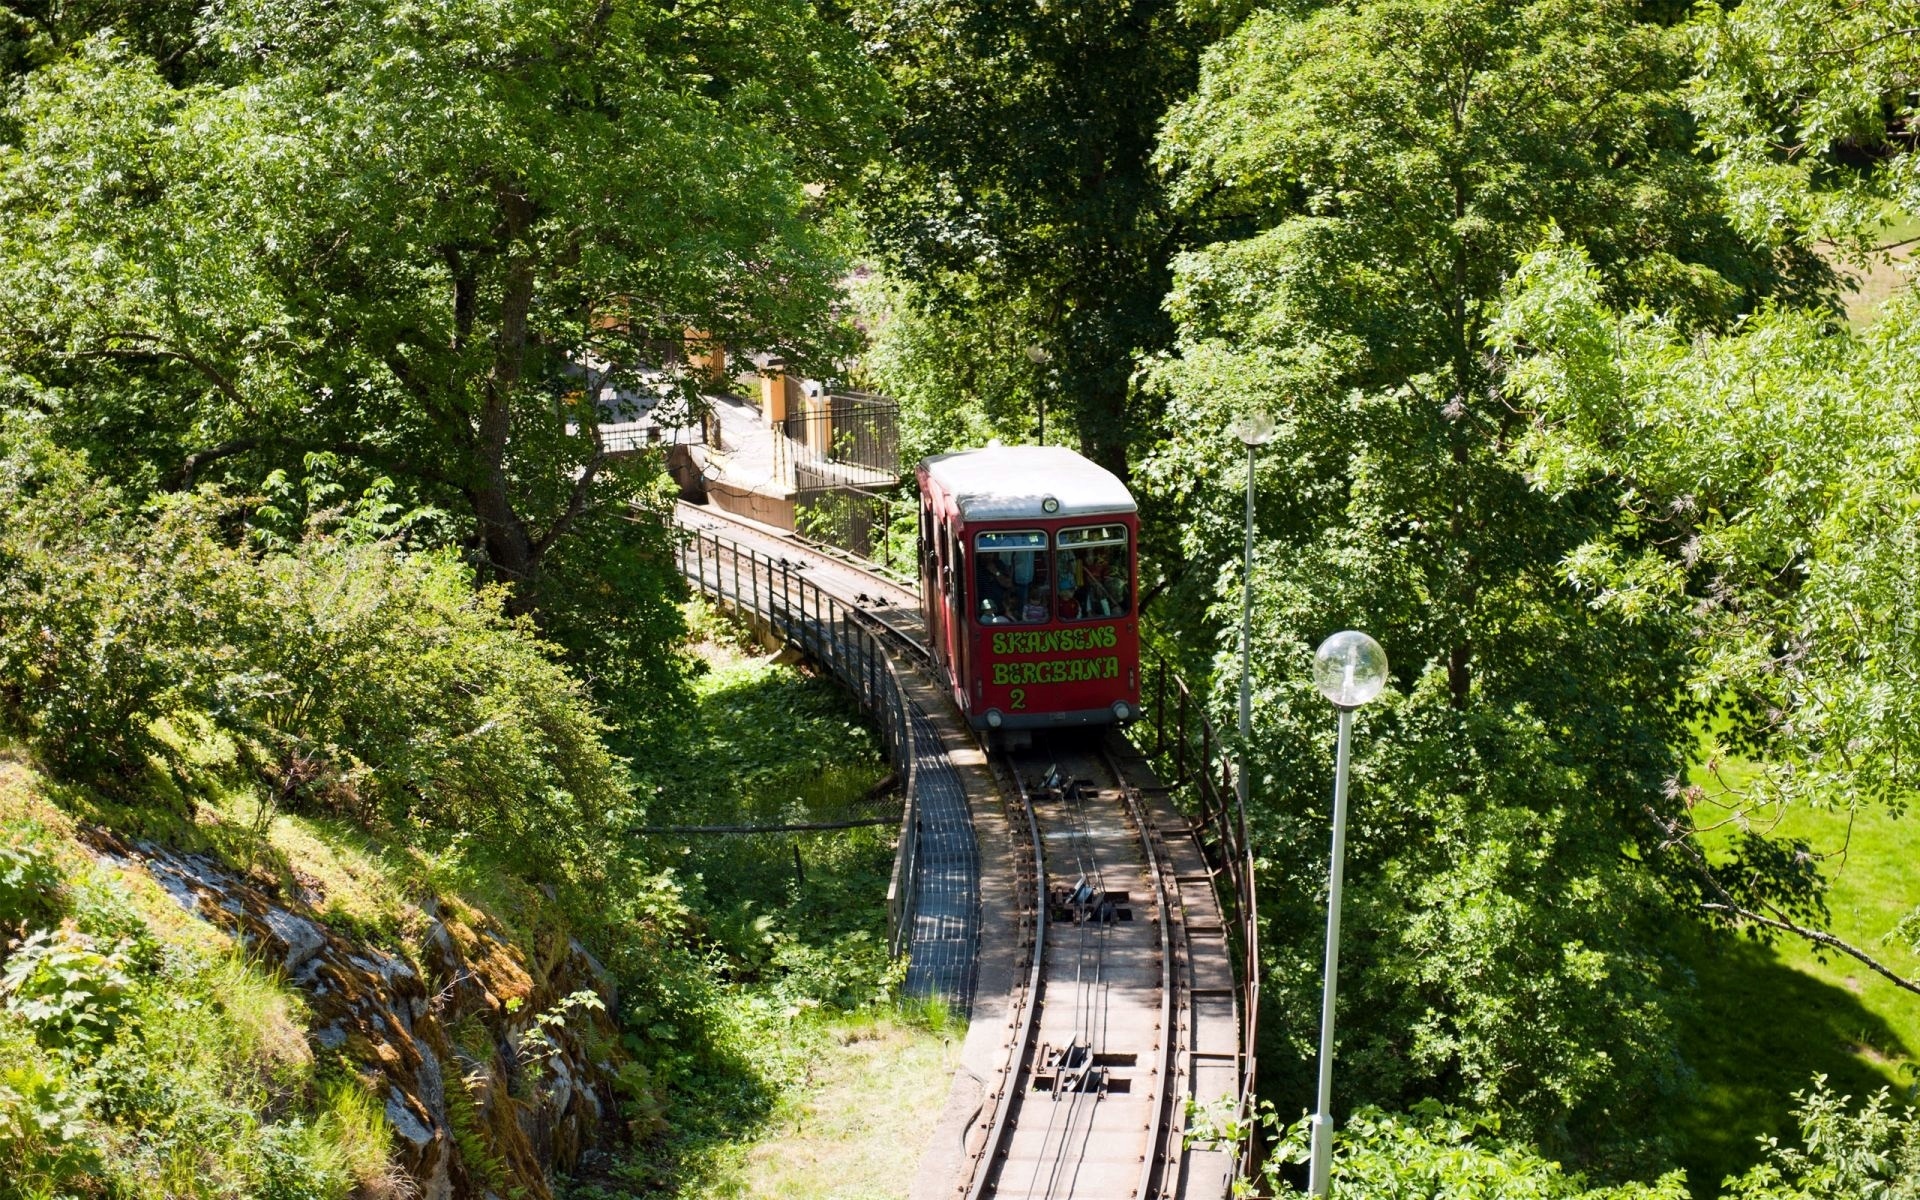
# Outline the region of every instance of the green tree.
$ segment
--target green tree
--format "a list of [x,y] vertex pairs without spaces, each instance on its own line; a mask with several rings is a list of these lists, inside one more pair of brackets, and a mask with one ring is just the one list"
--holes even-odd
[[[64,437],[115,453],[98,457],[134,485],[178,487],[206,479],[252,488],[276,469],[297,476],[316,450],[344,465],[351,485],[382,475],[460,518],[462,538],[487,580],[509,585],[511,610],[538,613],[559,638],[586,653],[599,684],[616,684],[667,640],[669,569],[651,490],[657,467],[617,462],[600,436],[603,388],[656,394],[666,412],[687,401],[685,381],[643,379],[636,368],[689,329],[806,356],[833,345],[828,310],[839,261],[803,183],[844,180],[861,162],[876,84],[847,37],[798,0],[739,10],[591,2],[253,0],[222,6],[201,28],[224,55],[218,81],[176,88],[126,45],[100,36],[31,76],[12,112],[24,134],[0,162],[0,345],[29,382],[15,394],[52,414]],[[582,541],[615,557],[609,571],[567,547]],[[549,580],[560,561],[584,577]]]
[[[985,326],[994,332],[974,347],[995,360],[973,392],[964,370],[959,384],[992,412],[1010,401],[1046,402],[1049,441],[1077,436],[1082,452],[1125,477],[1142,425],[1132,382],[1136,352],[1167,346],[1171,333],[1160,307],[1170,254],[1185,235],[1150,160],[1165,108],[1190,88],[1209,22],[1172,0],[1134,0],[1098,5],[1060,5],[1034,1],[985,6],[956,0],[876,0],[853,7],[875,61],[895,87],[901,112],[893,127],[891,156],[870,178],[862,201],[870,238],[895,278],[912,287],[899,301],[912,314],[900,332],[912,333],[915,320],[948,333]],[[952,364],[906,353],[896,365],[895,390],[948,390]],[[1031,423],[1019,420],[1009,431],[1024,437]],[[1038,365],[1027,360],[1028,348],[1046,354]]]
[[902,456],[906,462],[959,447],[982,445],[994,437],[1017,444],[1040,432],[1037,420],[1048,398],[1051,363],[1035,354],[1032,327],[1018,307],[966,290],[952,309],[927,304],[925,295],[916,287],[876,274],[865,280],[854,295],[869,340],[861,358],[866,383],[900,401]]
[[1615,517],[1567,556],[1566,573],[1595,609],[1625,621],[1683,621],[1693,636],[1680,681],[1698,708],[1714,715],[1702,754],[1710,772],[1735,757],[1756,767],[1733,788],[1671,785],[1682,805],[1669,818],[1677,864],[1696,881],[1705,913],[1764,935],[1787,930],[1874,962],[1826,934],[1821,881],[1807,846],[1744,830],[1734,841],[1733,857],[1713,861],[1686,840],[1692,833],[1779,804],[1904,807],[1916,786],[1915,693],[1909,666],[1920,650],[1913,614],[1920,600],[1914,515],[1920,479],[1910,431],[1920,418],[1920,396],[1912,387],[1920,309],[1903,297],[1864,332],[1841,329],[1825,312],[1769,309],[1724,338],[1691,338],[1654,313],[1620,316],[1606,305],[1598,276],[1577,246],[1544,250],[1520,273],[1498,337],[1521,359],[1512,380],[1538,418],[1520,451],[1539,487],[1555,495],[1625,480]]
[[[1331,1178],[1335,1194],[1360,1200],[1686,1200],[1693,1194],[1681,1172],[1669,1172],[1654,1182],[1596,1186],[1504,1132],[1498,1120],[1428,1102],[1407,1113],[1360,1110],[1337,1132]],[[1920,1122],[1881,1091],[1856,1111],[1817,1077],[1810,1088],[1797,1094],[1800,1146],[1768,1141],[1765,1161],[1726,1183],[1724,1195],[1737,1200],[1905,1200],[1920,1195]],[[1267,1195],[1299,1195],[1289,1180],[1309,1158],[1309,1128],[1304,1120],[1281,1129],[1273,1109],[1264,1109],[1261,1122],[1277,1136],[1277,1147],[1262,1165]]]
[[[1181,205],[1247,232],[1179,257],[1170,304],[1179,348],[1151,374],[1168,396],[1167,433],[1140,473],[1159,522],[1182,530],[1181,561],[1160,619],[1200,644],[1231,644],[1238,594],[1240,448],[1225,431],[1231,415],[1256,406],[1274,411],[1280,431],[1261,453],[1253,763],[1281,1026],[1310,1033],[1317,989],[1332,714],[1304,683],[1311,645],[1345,625],[1378,635],[1396,664],[1396,695],[1360,718],[1339,1056],[1354,1099],[1399,1105],[1433,1095],[1502,1114],[1524,1137],[1606,1169],[1624,1167],[1633,1140],[1660,1138],[1633,1114],[1686,1078],[1668,1024],[1678,981],[1660,950],[1671,899],[1645,861],[1660,834],[1644,809],[1669,812],[1685,729],[1675,702],[1680,623],[1594,611],[1561,574],[1560,562],[1614,517],[1610,485],[1543,494],[1510,457],[1530,425],[1491,333],[1509,273],[1552,222],[1591,245],[1607,289],[1623,303],[1657,296],[1694,329],[1728,320],[1764,289],[1818,282],[1802,259],[1749,249],[1720,214],[1710,171],[1694,156],[1678,89],[1687,68],[1685,37],[1624,3],[1380,0],[1258,13],[1207,55],[1197,94],[1168,117],[1161,152]],[[1237,682],[1236,663],[1223,653],[1216,674],[1223,701]]]
[[[1518,279],[1495,340],[1518,362],[1514,388],[1536,420],[1520,451],[1538,486],[1551,495],[1611,486],[1620,495],[1616,515],[1568,558],[1568,574],[1597,608],[1631,619],[1682,620],[1692,635],[1683,681],[1695,704],[1714,713],[1702,755],[1710,773],[1731,757],[1758,766],[1738,787],[1673,787],[1680,800],[1663,843],[1697,888],[1704,912],[1762,937],[1788,931],[1860,959],[1913,992],[1920,988],[1827,931],[1815,848],[1743,829],[1729,855],[1708,856],[1690,835],[1787,804],[1904,809],[1913,789],[1914,555],[1913,507],[1920,488],[1913,448],[1916,307],[1910,295],[1886,304],[1869,329],[1848,329],[1823,310],[1777,306],[1715,336],[1694,336],[1659,305],[1626,314],[1582,245],[1559,245],[1537,254]],[[1756,240],[1860,261],[1874,256],[1888,217],[1920,208],[1910,130],[1915,109],[1908,81],[1917,44],[1912,5],[1761,2],[1731,10],[1703,9],[1694,22],[1702,71],[1689,99],[1718,155],[1714,170],[1733,218]],[[1920,913],[1889,934],[1920,942]]]
[[1899,212],[1920,212],[1920,166],[1913,155],[1916,118],[1920,113],[1910,81],[1920,60],[1920,6],[1900,0],[1761,0],[1727,7],[1702,7],[1694,23],[1701,72],[1689,98],[1705,138],[1716,153],[1715,168],[1731,214],[1748,236],[1778,244],[1822,244],[1855,256],[1870,254],[1890,203]]

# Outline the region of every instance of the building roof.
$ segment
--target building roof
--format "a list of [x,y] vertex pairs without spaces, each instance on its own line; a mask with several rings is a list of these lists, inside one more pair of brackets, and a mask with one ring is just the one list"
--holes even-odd
[[[1115,475],[1069,449],[1050,446],[994,446],[934,456],[921,463],[929,478],[952,497],[963,520],[1043,519],[1136,511],[1136,504],[1124,484]],[[1057,510],[1049,513],[1042,505],[1048,497],[1059,501]]]

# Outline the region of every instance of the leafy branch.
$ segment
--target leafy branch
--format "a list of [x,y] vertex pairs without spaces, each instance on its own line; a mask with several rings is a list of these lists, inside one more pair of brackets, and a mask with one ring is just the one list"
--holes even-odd
[[1757,900],[1759,909],[1739,903],[1726,888],[1680,822],[1664,818],[1650,806],[1643,806],[1643,810],[1664,835],[1663,848],[1678,851],[1714,899],[1701,902],[1701,908],[1722,918],[1744,922],[1774,931],[1791,933],[1813,944],[1845,954],[1859,961],[1903,990],[1920,996],[1920,984],[1899,974],[1859,948],[1829,932],[1810,927],[1792,919],[1788,913],[1764,898]]

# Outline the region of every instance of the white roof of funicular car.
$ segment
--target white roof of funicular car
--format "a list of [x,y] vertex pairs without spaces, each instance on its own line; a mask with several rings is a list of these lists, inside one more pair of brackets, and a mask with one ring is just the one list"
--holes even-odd
[[[929,478],[953,497],[963,521],[1041,519],[1137,511],[1135,503],[1124,484],[1112,473],[1071,450],[1049,446],[996,446],[929,457],[923,462]],[[1042,505],[1048,497],[1058,500],[1058,510],[1048,513]]]

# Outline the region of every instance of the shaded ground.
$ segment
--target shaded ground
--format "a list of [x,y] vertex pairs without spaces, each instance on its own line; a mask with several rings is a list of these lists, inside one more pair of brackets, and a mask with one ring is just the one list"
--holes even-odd
[[1892,1067],[1912,1052],[1892,1025],[1848,987],[1823,980],[1790,961],[1790,954],[1749,941],[1699,936],[1692,940],[1691,959],[1700,984],[1698,1014],[1686,1032],[1684,1045],[1699,1075],[1700,1091],[1674,1121],[1674,1131],[1683,1148],[1677,1163],[1686,1169],[1696,1196],[1716,1196],[1722,1179],[1757,1162],[1759,1140],[1773,1136],[1791,1143],[1798,1136],[1791,1114],[1791,1095],[1806,1088],[1815,1074],[1825,1074],[1836,1091],[1860,1097],[1891,1084]]
[[[1721,1179],[1758,1161],[1757,1138],[1776,1135],[1793,1140],[1792,1094],[1807,1087],[1815,1074],[1826,1074],[1836,1091],[1862,1097],[1885,1086],[1904,1096],[1920,1081],[1920,997],[1899,989],[1849,956],[1816,956],[1806,942],[1788,936],[1769,949],[1749,942],[1693,936],[1683,940],[1687,961],[1699,978],[1698,1011],[1683,1033],[1683,1048],[1700,1079],[1700,1094],[1673,1121],[1681,1161],[1698,1196],[1716,1196]],[[1920,978],[1920,956],[1907,945],[1882,940],[1902,916],[1920,906],[1920,814],[1871,809],[1850,816],[1843,812],[1794,811],[1773,830],[1774,835],[1804,839],[1815,852],[1826,854],[1832,932],[1909,978]],[[1735,787],[1742,783],[1738,769],[1728,772]]]
[[820,1054],[754,1141],[741,1147],[738,1155],[716,1166],[707,1196],[775,1200],[889,1200],[907,1195],[920,1153],[946,1099],[949,1074],[957,1060],[963,1030],[939,1031],[889,1015],[871,1019],[855,1019],[829,1028]]

